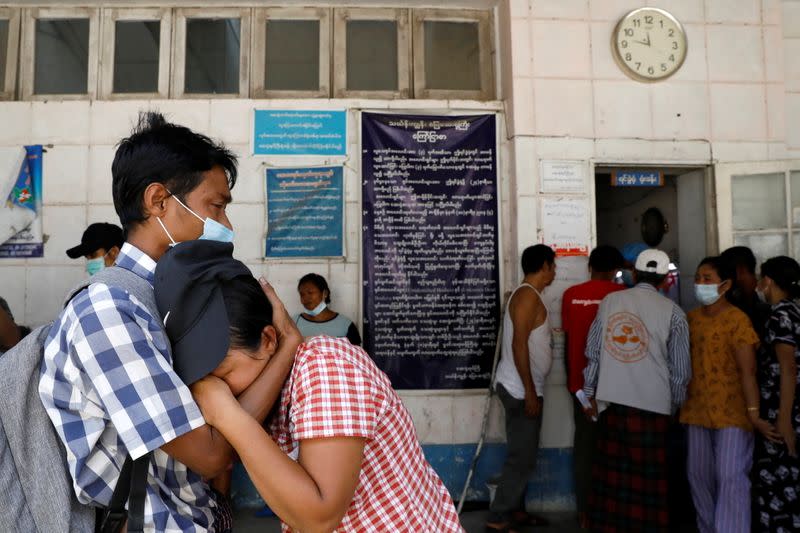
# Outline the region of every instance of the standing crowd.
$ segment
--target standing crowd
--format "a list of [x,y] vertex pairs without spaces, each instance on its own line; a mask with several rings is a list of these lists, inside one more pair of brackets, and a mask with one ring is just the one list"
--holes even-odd
[[[681,496],[674,469],[684,467],[700,533],[800,532],[800,462],[796,453],[800,431],[800,305],[800,265],[788,256],[773,257],[758,267],[752,250],[739,246],[700,261],[695,274],[694,294],[698,306],[687,314],[662,292],[672,267],[667,253],[654,249],[642,249],[631,265],[615,247],[599,246],[589,257],[590,281],[569,288],[563,295],[562,322],[565,335],[568,388],[575,402],[574,475],[577,510],[582,528],[600,532],[674,531],[684,510],[675,508]],[[526,249],[521,259],[525,278],[508,302],[496,390],[505,410],[509,452],[493,499],[487,529],[506,532],[543,519],[523,512],[526,482],[535,467],[541,421],[542,389],[552,358],[547,311],[541,292],[554,280],[555,253],[543,244]],[[620,270],[632,265],[628,284]],[[676,454],[674,434],[680,435]]]

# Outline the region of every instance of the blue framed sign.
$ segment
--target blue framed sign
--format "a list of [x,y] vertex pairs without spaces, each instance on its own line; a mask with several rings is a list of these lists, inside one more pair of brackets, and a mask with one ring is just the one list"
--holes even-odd
[[254,110],[253,155],[300,155],[345,156],[347,151],[346,114],[345,110]]
[[343,257],[343,166],[329,166],[310,168],[271,168],[266,170],[267,196],[267,232],[265,254],[267,258],[306,257]]
[[612,171],[611,182],[611,186],[616,187],[662,187],[664,184],[664,175],[663,171],[657,170],[638,170],[616,169]]

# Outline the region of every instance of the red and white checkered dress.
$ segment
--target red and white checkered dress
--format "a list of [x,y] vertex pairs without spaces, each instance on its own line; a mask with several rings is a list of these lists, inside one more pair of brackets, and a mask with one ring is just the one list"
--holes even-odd
[[[337,531],[358,532],[429,532],[434,533],[463,532],[450,495],[438,476],[425,459],[410,416],[385,375],[361,348],[355,347],[345,340],[326,337],[314,337],[299,347],[293,369],[282,392],[280,409],[270,428],[273,437],[285,453],[296,451],[301,440],[332,437],[360,437],[365,439],[364,457],[355,494]],[[284,524],[284,531],[292,531]]]

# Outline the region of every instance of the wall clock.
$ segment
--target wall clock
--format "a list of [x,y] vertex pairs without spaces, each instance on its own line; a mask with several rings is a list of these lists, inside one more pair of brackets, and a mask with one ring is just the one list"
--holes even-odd
[[652,82],[663,80],[674,74],[684,62],[687,51],[687,41],[684,29],[680,22],[668,12],[660,9],[647,7],[631,11],[618,22],[612,36],[612,48],[615,59],[623,71],[629,76],[637,81]]

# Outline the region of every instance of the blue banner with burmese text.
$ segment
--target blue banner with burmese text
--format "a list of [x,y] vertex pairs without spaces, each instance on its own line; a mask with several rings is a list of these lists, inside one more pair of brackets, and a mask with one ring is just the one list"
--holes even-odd
[[271,168],[266,170],[268,228],[266,242],[266,257],[334,257],[343,255],[343,168],[338,166],[307,168]]

